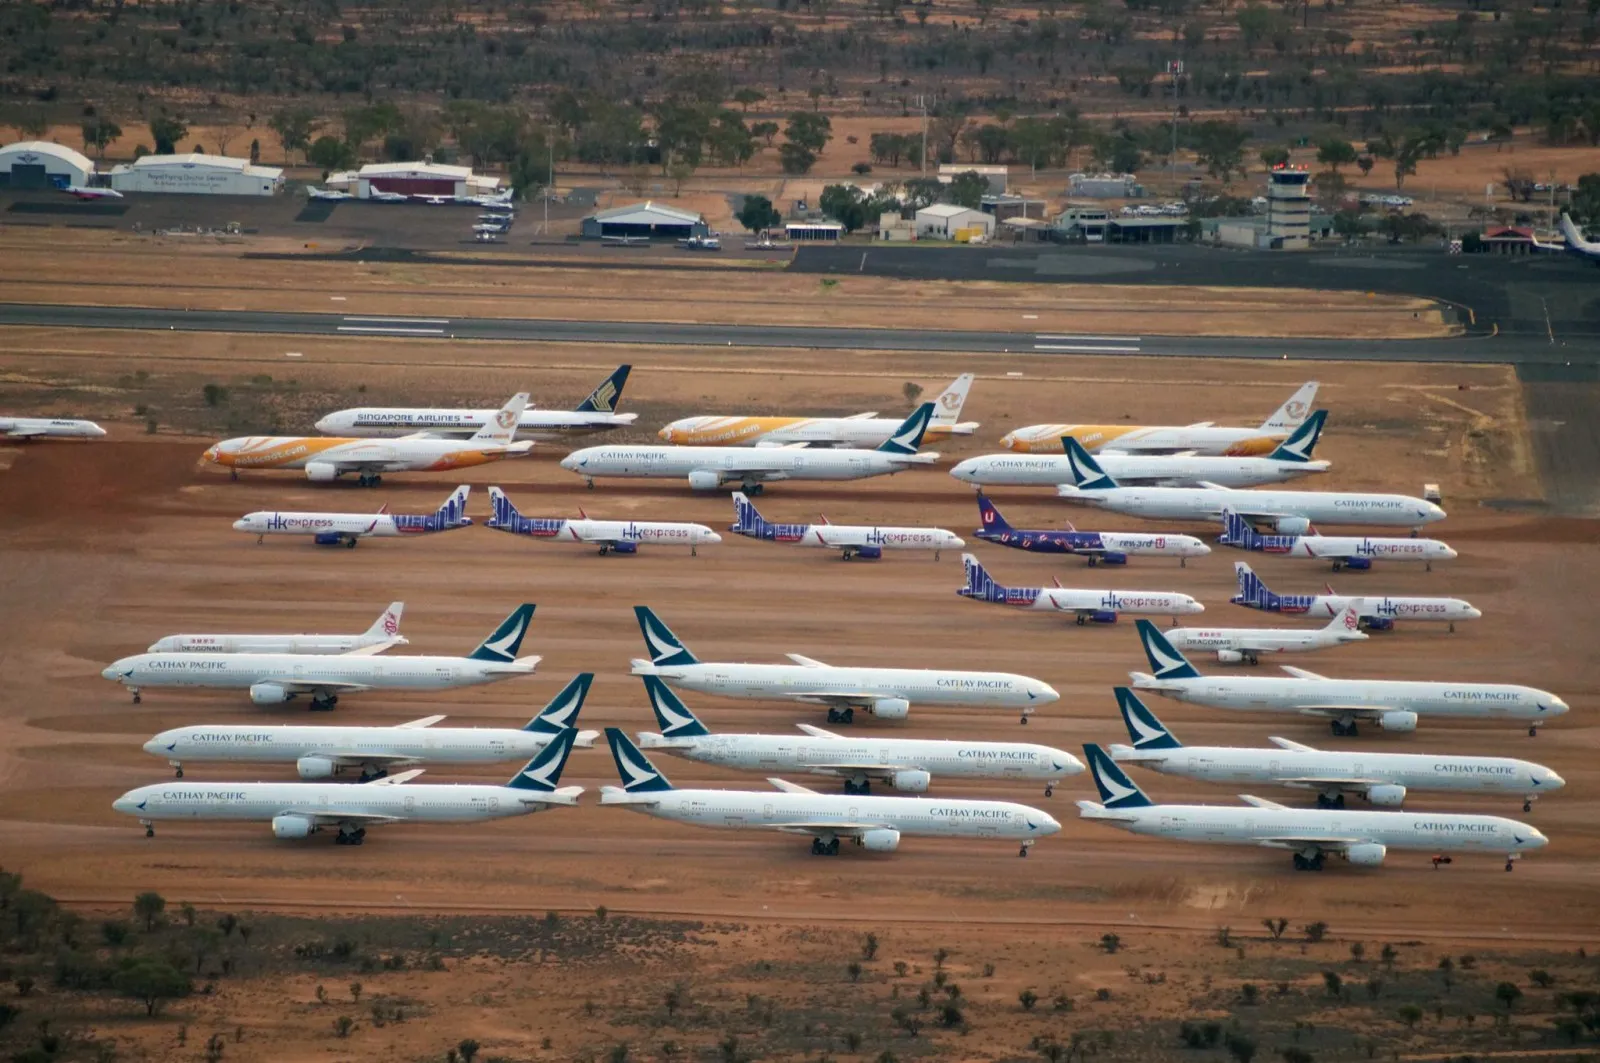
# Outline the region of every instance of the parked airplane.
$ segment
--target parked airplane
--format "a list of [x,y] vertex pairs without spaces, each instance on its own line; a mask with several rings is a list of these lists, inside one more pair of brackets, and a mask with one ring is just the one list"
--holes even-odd
[[415,655],[377,656],[371,647],[333,656],[311,656],[288,653],[148,653],[122,658],[102,671],[103,678],[124,684],[139,704],[144,687],[197,687],[217,689],[248,689],[251,701],[258,705],[280,704],[310,694],[312,710],[333,709],[341,694],[370,690],[439,690],[487,684],[534,673],[539,656],[515,657],[534,612],[533,604],[520,605],[467,657]]
[[456,202],[505,211],[514,211],[514,189],[507,188],[497,193],[456,197]]
[[65,186],[62,191],[81,201],[89,201],[107,199],[120,199],[124,198],[121,193],[108,187],[73,185]]
[[1359,719],[1375,722],[1386,731],[1407,732],[1415,730],[1420,715],[1465,719],[1514,719],[1528,722],[1530,736],[1545,722],[1570,710],[1562,699],[1544,690],[1513,684],[1330,678],[1300,668],[1282,666],[1288,677],[1203,677],[1154,625],[1141,619],[1136,624],[1154,675],[1132,672],[1134,689],[1150,691],[1181,701],[1223,709],[1290,712],[1329,719],[1334,736],[1355,736]]
[[[362,407],[339,410],[316,421],[317,430],[326,434],[355,437],[381,437],[416,436],[465,439],[497,421],[498,411],[481,409]],[[524,408],[517,420],[517,434],[525,439],[551,440],[632,425],[638,414],[614,412],[632,368],[629,364],[620,365],[573,411]]]
[[1358,629],[1361,601],[1357,599],[1321,629],[1289,628],[1172,628],[1164,632],[1168,642],[1178,650],[1193,653],[1214,653],[1219,661],[1226,664],[1246,663],[1257,666],[1261,655],[1289,652],[1308,652],[1368,639],[1367,635]]
[[163,637],[149,647],[147,653],[189,652],[218,653],[283,653],[316,655],[339,654],[375,647],[368,652],[380,652],[409,641],[398,633],[405,603],[397,601],[392,603],[364,633],[353,635],[277,634],[180,634]]
[[1390,848],[1433,852],[1434,867],[1449,862],[1448,852],[1489,852],[1505,855],[1507,872],[1522,852],[1544,847],[1549,840],[1534,827],[1498,816],[1427,813],[1297,809],[1249,795],[1239,795],[1248,807],[1213,805],[1158,805],[1153,803],[1099,746],[1087,743],[1084,749],[1103,802],[1078,801],[1081,818],[1136,833],[1192,842],[1257,846],[1292,851],[1295,870],[1321,871],[1327,855],[1337,856],[1356,866],[1380,866]]
[[1078,532],[1070,522],[1061,530],[1025,530],[1012,528],[988,497],[980,491],[977,497],[982,526],[974,533],[978,538],[991,543],[1034,552],[1084,555],[1090,568],[1102,563],[1114,565],[1125,564],[1129,556],[1154,556],[1177,557],[1184,568],[1188,558],[1209,555],[1211,548],[1196,537],[1180,534],[1153,534],[1122,532]]
[[[816,447],[875,448],[900,434],[902,420],[881,417],[874,411],[841,417],[704,415],[680,419],[660,428],[658,436],[667,443],[705,447],[802,445]],[[926,429],[926,439],[935,440],[954,435],[972,435],[979,423],[958,421],[974,376],[963,373],[933,401],[934,413]]]
[[850,839],[870,851],[889,852],[898,848],[902,834],[1020,841],[1022,857],[1038,838],[1059,832],[1060,824],[1044,812],[1013,802],[978,800],[934,800],[906,797],[823,794],[778,778],[768,778],[778,792],[698,789],[677,789],[617,727],[605,730],[623,787],[602,786],[600,803],[703,827],[765,830],[812,836],[812,855],[836,855],[842,839]]
[[41,438],[100,438],[106,435],[105,430],[92,421],[84,420],[44,418],[27,418],[0,416],[0,438],[15,440],[29,440]]
[[456,200],[455,195],[436,195],[415,193],[411,194],[411,199],[430,205],[446,205],[453,204]]
[[307,193],[310,200],[327,201],[342,201],[357,198],[350,193],[341,190],[312,187],[307,187]]
[[700,545],[721,543],[721,536],[706,525],[684,522],[593,520],[580,509],[578,519],[560,518],[528,518],[519,513],[501,488],[492,485],[489,489],[494,514],[486,527],[528,537],[558,542],[575,542],[598,546],[600,556],[608,553],[633,554],[642,544],[688,546],[693,556]]
[[486,223],[479,223],[472,226],[472,231],[479,236],[496,236],[506,234],[510,228],[510,224]]
[[464,515],[471,485],[460,485],[440,508],[431,515],[401,515],[388,513],[387,503],[374,514],[255,511],[232,523],[234,530],[257,534],[259,546],[268,534],[311,535],[316,545],[355,547],[360,539],[367,537],[403,537],[435,533],[470,526],[473,519]]
[[[1266,457],[1198,456],[1186,453],[1170,455],[1101,453],[1097,460],[1100,467],[1121,486],[1191,487],[1208,484],[1226,488],[1243,488],[1283,482],[1310,474],[1325,472],[1331,463],[1312,459],[1312,451],[1322,431],[1327,411],[1317,411]],[[1071,460],[1066,456],[1035,452],[1027,454],[1004,453],[968,458],[949,470],[954,478],[981,485],[1053,486],[1074,481]]]
[[1272,535],[1259,533],[1241,516],[1225,508],[1222,520],[1224,531],[1218,542],[1224,545],[1244,550],[1328,560],[1336,572],[1342,569],[1367,570],[1375,560],[1423,562],[1429,572],[1435,560],[1452,560],[1458,556],[1455,550],[1439,540],[1414,537],[1385,537],[1323,536],[1312,529],[1305,535]]
[[362,845],[368,826],[405,822],[465,823],[523,815],[552,808],[575,806],[583,788],[557,786],[578,732],[568,728],[557,733],[544,748],[504,785],[462,784],[409,785],[423,771],[419,769],[357,785],[324,782],[214,783],[167,782],[133,789],[112,803],[114,810],[137,817],[152,838],[156,821],[178,819],[269,822],[275,838],[299,840],[324,829],[337,828],[336,844]]
[[1062,587],[1058,580],[1053,587],[1008,587],[997,584],[973,554],[963,553],[966,584],[956,593],[969,599],[1030,609],[1074,613],[1078,627],[1093,623],[1116,623],[1121,613],[1168,616],[1193,615],[1204,611],[1204,606],[1187,594],[1157,591],[1125,591]]
[[647,606],[634,606],[650,658],[632,660],[631,674],[656,676],[678,688],[736,698],[781,698],[828,706],[828,723],[852,723],[856,707],[883,719],[905,719],[913,700],[923,705],[1020,708],[1024,725],[1036,707],[1059,700],[1057,692],[1043,681],[1010,673],[925,669],[834,666],[796,654],[786,654],[793,664],[702,663]]
[[1084,766],[1070,753],[1038,744],[890,738],[847,738],[808,724],[797,725],[806,736],[712,733],[657,675],[641,677],[662,733],[638,732],[639,746],[703,763],[743,770],[802,772],[843,778],[844,793],[870,794],[872,780],[885,782],[898,792],[926,792],[935,773],[940,777],[1043,781],[1047,798],[1061,778],[1080,773]]
[[1398,619],[1448,622],[1450,631],[1454,631],[1456,621],[1481,618],[1482,612],[1462,599],[1438,597],[1406,597],[1337,595],[1327,586],[1324,594],[1280,595],[1271,591],[1245,562],[1234,562],[1239,591],[1230,601],[1235,604],[1264,611],[1320,618],[1336,617],[1352,603],[1360,603],[1361,624],[1372,630],[1390,630]]
[[964,548],[964,541],[945,529],[925,527],[886,527],[863,525],[834,525],[823,515],[821,524],[780,524],[767,522],[743,492],[733,492],[735,522],[729,529],[748,538],[839,550],[846,562],[854,558],[879,559],[885,550],[932,550],[937,561],[943,548]]
[[[143,745],[145,752],[167,759],[178,779],[184,778],[184,763],[237,762],[259,764],[294,764],[300,778],[307,780],[331,779],[349,769],[359,769],[362,783],[389,775],[389,771],[418,765],[491,763],[509,760],[526,761],[564,732],[574,728],[593,679],[593,673],[582,673],[569,682],[548,705],[522,728],[474,728],[433,726],[446,717],[431,716],[394,726],[204,725],[181,727],[161,732]],[[577,732],[574,745],[589,748],[599,732],[590,730]]]
[[1566,212],[1562,212],[1560,228],[1566,241],[1566,251],[1594,264],[1600,265],[1600,242],[1588,240]]
[[1418,527],[1445,518],[1445,510],[1424,499],[1393,494],[1280,490],[1238,490],[1219,487],[1124,487],[1111,476],[1070,436],[1064,440],[1070,465],[1070,480],[1057,487],[1058,495],[1069,502],[1097,507],[1141,518],[1219,522],[1225,509],[1286,534],[1303,534],[1314,524],[1358,524]]
[[410,202],[410,197],[403,193],[374,189],[368,192],[367,199],[372,202],[387,203],[405,203]]
[[1345,794],[1357,795],[1375,806],[1398,807],[1412,790],[1522,796],[1524,813],[1532,810],[1532,800],[1566,785],[1560,775],[1541,765],[1513,758],[1392,753],[1325,751],[1280,737],[1269,738],[1277,749],[1184,746],[1128,687],[1116,687],[1115,694],[1133,746],[1111,745],[1110,754],[1119,764],[1133,764],[1165,774],[1214,783],[1268,783],[1295,789],[1316,791],[1317,808],[1345,808]]
[[1058,453],[1062,436],[1077,437],[1085,448],[1096,453],[1120,453],[1169,454],[1189,452],[1198,455],[1252,456],[1268,454],[1308,417],[1315,399],[1319,383],[1312,381],[1303,385],[1257,429],[1220,427],[1209,421],[1186,426],[1156,426],[1057,424],[1032,425],[1012,431],[1002,438],[1001,445],[1013,451]]
[[528,399],[528,393],[518,393],[491,420],[466,440],[442,438],[420,433],[394,439],[374,440],[356,437],[239,437],[215,444],[204,453],[205,460],[228,467],[236,480],[240,469],[302,469],[312,482],[331,482],[348,473],[356,473],[362,486],[378,486],[384,471],[443,471],[475,466],[510,457],[526,456],[534,444],[514,439],[519,416]]
[[936,404],[927,402],[903,422],[896,434],[874,450],[850,449],[807,449],[803,444],[745,449],[716,446],[659,446],[607,445],[576,450],[561,461],[561,467],[584,477],[591,489],[597,477],[685,478],[694,490],[712,490],[730,482],[738,482],[747,494],[761,494],[765,482],[785,480],[851,480],[898,473],[917,466],[930,466],[940,455],[918,450]]

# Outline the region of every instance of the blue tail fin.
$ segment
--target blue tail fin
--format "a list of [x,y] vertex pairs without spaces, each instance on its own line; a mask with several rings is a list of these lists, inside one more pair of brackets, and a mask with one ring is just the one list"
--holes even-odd
[[964,553],[962,557],[965,574],[965,585],[958,591],[959,595],[983,601],[1000,602],[1006,601],[1006,588],[999,584],[992,578],[974,555]]
[[635,606],[635,612],[653,665],[681,665],[698,663],[697,659],[648,606]]
[[544,792],[553,792],[559,784],[560,778],[577,736],[576,729],[566,728],[552,737],[551,741],[508,782],[507,786],[511,788]]
[[768,523],[747,496],[741,492],[734,492],[732,496],[735,513],[735,522],[729,529],[735,533],[749,537],[758,538],[767,538]]
[[1104,807],[1111,809],[1151,806],[1152,802],[1107,754],[1097,744],[1087,743],[1084,748],[1089,767],[1102,799]]
[[574,677],[546,706],[539,714],[525,725],[521,730],[542,734],[552,734],[576,727],[578,718],[594,678],[594,673],[581,673]]
[[1175,647],[1163,636],[1158,628],[1148,620],[1138,619],[1136,626],[1156,679],[1179,679],[1196,678],[1201,675]]
[[927,402],[920,405],[896,430],[893,435],[876,449],[882,452],[897,454],[915,454],[920,446],[925,432],[934,412],[935,406],[934,402]]
[[1070,436],[1063,436],[1061,442],[1068,458],[1074,486],[1084,490],[1097,490],[1115,488],[1119,485],[1101,468],[1097,462],[1077,440]]
[[470,485],[462,485],[457,487],[451,495],[439,508],[434,515],[441,523],[449,525],[460,523],[465,516],[467,503],[470,492]]
[[664,737],[695,737],[709,735],[709,731],[675,693],[659,677],[648,675],[642,677],[648,698]]
[[1181,743],[1172,735],[1155,715],[1130,688],[1119,686],[1113,689],[1131,740],[1136,749],[1164,749],[1181,748]]
[[578,412],[598,412],[607,413],[614,412],[631,371],[631,364],[622,364],[614,371],[576,408]]
[[1229,509],[1224,508],[1222,515],[1223,531],[1218,541],[1222,545],[1249,550],[1258,549],[1260,536],[1246,519]]
[[508,663],[514,661],[535,610],[535,605],[526,603],[517,607],[468,657],[472,659]]
[[630,793],[656,792],[674,789],[668,779],[657,770],[651,762],[619,728],[607,727],[605,732],[624,790]]
[[496,527],[511,528],[522,516],[503,490],[497,486],[490,486],[489,491],[492,508],[491,526]]
[[1011,531],[1011,527],[997,508],[987,496],[980,491],[977,496],[977,501],[980,514],[980,527],[976,533],[981,537]]
[[1280,604],[1280,597],[1270,590],[1248,564],[1241,562],[1235,562],[1235,569],[1239,593],[1230,601],[1237,604],[1268,611],[1278,611]]
[[1294,462],[1307,462],[1312,460],[1313,452],[1324,426],[1327,416],[1327,410],[1316,410],[1268,456],[1273,459]]

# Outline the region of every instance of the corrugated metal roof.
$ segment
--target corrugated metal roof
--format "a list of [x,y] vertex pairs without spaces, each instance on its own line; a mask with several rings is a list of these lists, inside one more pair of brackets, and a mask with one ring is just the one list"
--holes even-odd
[[592,215],[593,220],[604,223],[644,225],[691,225],[702,222],[702,215],[646,201],[642,203],[609,209]]
[[251,164],[249,159],[194,153],[167,155],[145,155],[130,164],[116,167],[114,173],[171,166],[188,167],[198,166],[219,170],[229,170],[262,178],[275,180],[282,175],[282,169]]
[[947,218],[952,218],[967,213],[983,213],[975,209],[953,204],[934,204],[920,209],[916,212],[918,217],[925,216]]
[[363,166],[358,172],[359,177],[364,179],[417,177],[446,178],[461,181],[470,180],[474,175],[470,167],[421,162],[404,162],[402,163],[374,163]]

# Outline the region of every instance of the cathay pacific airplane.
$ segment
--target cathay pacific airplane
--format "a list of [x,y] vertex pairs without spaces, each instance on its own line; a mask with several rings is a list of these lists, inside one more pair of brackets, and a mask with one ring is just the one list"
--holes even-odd
[[0,415],[0,438],[23,441],[45,438],[100,438],[106,436],[106,431],[93,421],[83,420],[47,418],[25,418]]
[[1303,535],[1270,535],[1258,533],[1242,516],[1225,509],[1223,515],[1223,533],[1218,543],[1238,549],[1330,561],[1333,571],[1369,569],[1374,560],[1423,562],[1429,572],[1435,560],[1452,560],[1458,556],[1456,551],[1441,541],[1417,537],[1383,537],[1325,536],[1315,532]]
[[1357,795],[1374,806],[1399,807],[1410,791],[1522,796],[1524,813],[1531,810],[1534,799],[1565,786],[1562,776],[1539,764],[1515,758],[1334,751],[1321,750],[1277,736],[1269,739],[1277,749],[1184,746],[1128,687],[1116,687],[1114,692],[1133,746],[1111,745],[1110,754],[1119,764],[1132,764],[1162,773],[1213,783],[1265,783],[1316,793],[1317,808],[1345,808],[1345,794]]
[[1419,716],[1464,719],[1510,719],[1527,722],[1530,736],[1545,722],[1569,711],[1568,705],[1556,695],[1532,687],[1510,684],[1329,678],[1303,669],[1282,665],[1288,677],[1202,676],[1153,624],[1141,619],[1136,625],[1154,674],[1131,673],[1134,689],[1157,693],[1176,700],[1222,709],[1288,712],[1329,719],[1334,736],[1355,736],[1359,719],[1377,723],[1385,731],[1408,732],[1416,730]]
[[1209,555],[1211,549],[1197,537],[1181,534],[1155,534],[1124,532],[1079,532],[1068,522],[1063,530],[1027,530],[1013,528],[989,499],[980,491],[977,497],[982,526],[974,533],[978,538],[990,543],[1034,552],[1084,555],[1090,568],[1102,563],[1113,565],[1125,564],[1129,556],[1177,557],[1184,568],[1188,558]]
[[1042,424],[1016,429],[1002,438],[1001,445],[1013,451],[1059,453],[1062,436],[1073,436],[1087,449],[1096,453],[1157,454],[1188,453],[1205,456],[1256,456],[1268,454],[1306,420],[1312,409],[1319,385],[1313,380],[1303,385],[1258,428],[1222,427],[1208,421],[1186,426],[1135,426],[1123,424]]
[[1360,630],[1359,616],[1362,603],[1358,598],[1322,628],[1200,628],[1174,627],[1165,631],[1164,636],[1173,647],[1191,654],[1212,652],[1221,663],[1258,665],[1260,656],[1290,652],[1308,652],[1366,640],[1369,636]]
[[1350,604],[1360,602],[1361,626],[1374,630],[1391,630],[1397,620],[1449,622],[1449,631],[1454,631],[1456,621],[1478,619],[1483,613],[1465,600],[1441,597],[1397,597],[1370,595],[1356,596],[1336,594],[1327,586],[1324,594],[1281,595],[1271,591],[1245,562],[1234,562],[1239,591],[1230,601],[1234,604],[1264,611],[1326,619],[1339,616]]
[[354,650],[378,647],[370,652],[378,652],[409,641],[398,633],[405,603],[396,601],[363,633],[356,635],[280,634],[180,634],[163,637],[149,647],[147,653],[183,652],[236,653],[344,654]]
[[963,553],[966,584],[956,592],[967,599],[1029,609],[1072,613],[1078,626],[1094,623],[1115,623],[1122,613],[1168,616],[1172,617],[1194,615],[1204,611],[1204,606],[1189,595],[1176,592],[1148,591],[1125,591],[1062,587],[1058,581],[1051,587],[1005,587],[993,580],[974,555]]
[[583,787],[557,785],[578,733],[569,727],[556,734],[541,751],[504,785],[460,784],[409,784],[423,770],[417,769],[362,784],[315,782],[237,783],[168,782],[133,789],[112,803],[116,811],[137,817],[149,838],[154,836],[154,822],[168,820],[241,821],[268,822],[278,839],[302,839],[324,829],[337,829],[336,844],[362,845],[368,826],[393,823],[467,823],[523,815],[553,808],[575,806]]
[[1058,832],[1061,826],[1050,815],[1028,806],[1002,801],[824,794],[778,778],[768,778],[777,791],[677,789],[617,727],[605,731],[623,786],[602,786],[600,804],[703,827],[764,830],[812,837],[812,855],[837,855],[843,838],[873,852],[896,851],[903,834],[1020,841],[1022,857],[1038,839]]
[[471,526],[473,519],[464,515],[471,485],[460,485],[433,515],[390,514],[386,504],[373,514],[257,511],[248,514],[233,523],[234,530],[257,534],[257,545],[261,545],[267,535],[288,535],[311,536],[315,545],[355,547],[360,539],[370,537],[405,537],[429,534]]
[[1259,797],[1239,795],[1248,807],[1213,805],[1158,805],[1153,803],[1097,744],[1084,747],[1102,802],[1078,801],[1081,818],[1134,833],[1190,842],[1257,846],[1292,852],[1295,870],[1321,871],[1327,856],[1339,856],[1352,865],[1374,867],[1383,864],[1389,849],[1424,851],[1433,854],[1434,867],[1450,862],[1451,852],[1487,852],[1505,856],[1507,872],[1523,852],[1543,848],[1549,840],[1534,827],[1499,816],[1290,808]]
[[712,733],[660,678],[648,675],[642,679],[661,732],[638,732],[637,739],[643,749],[660,751],[689,760],[742,770],[800,772],[842,778],[845,794],[870,794],[872,780],[884,782],[898,792],[926,792],[935,774],[939,777],[1042,781],[1047,798],[1061,778],[1082,772],[1082,764],[1068,752],[1037,744],[948,740],[846,737],[806,724],[797,725],[806,736]]
[[821,524],[780,524],[767,521],[743,492],[733,492],[735,519],[729,530],[748,538],[841,551],[842,560],[881,558],[885,550],[932,550],[937,561],[943,549],[964,547],[964,541],[946,529],[931,527],[902,527],[867,525],[836,525],[823,518]]
[[494,514],[486,527],[539,540],[582,543],[598,547],[598,553],[634,554],[640,545],[687,546],[695,556],[699,546],[721,543],[721,536],[706,525],[687,522],[594,520],[579,509],[580,518],[531,518],[523,516],[499,487],[491,486],[489,490]]
[[309,694],[312,710],[332,710],[341,694],[371,690],[441,690],[488,684],[534,673],[539,656],[515,657],[535,611],[533,604],[523,604],[515,610],[467,657],[407,655],[380,656],[370,647],[332,656],[311,656],[289,653],[148,653],[122,658],[103,670],[103,678],[124,684],[138,704],[146,687],[193,687],[215,689],[247,689],[254,705],[281,704]]
[[[320,418],[315,427],[323,434],[348,437],[398,437],[416,435],[434,438],[467,439],[495,421],[498,411],[489,409],[387,408],[361,407],[337,411]],[[524,439],[547,441],[630,426],[639,415],[614,412],[632,367],[624,363],[609,376],[573,411],[524,408],[516,420],[517,435]],[[494,226],[494,231],[503,232],[507,226]]]
[[834,666],[796,654],[787,654],[793,664],[702,663],[647,606],[634,606],[650,659],[632,661],[632,675],[659,677],[674,687],[730,697],[757,699],[781,698],[827,706],[829,723],[852,723],[857,707],[882,719],[906,719],[912,701],[923,705],[1021,709],[1024,725],[1037,707],[1059,700],[1058,692],[1040,680],[1008,673],[923,669]]

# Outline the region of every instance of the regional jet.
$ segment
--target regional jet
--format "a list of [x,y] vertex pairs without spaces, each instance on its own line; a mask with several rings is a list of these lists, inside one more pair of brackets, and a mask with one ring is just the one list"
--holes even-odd
[[1305,535],[1260,534],[1241,516],[1225,508],[1223,515],[1223,533],[1218,540],[1220,544],[1238,549],[1330,561],[1333,571],[1369,569],[1374,560],[1423,562],[1429,572],[1435,560],[1452,560],[1458,556],[1455,550],[1439,540],[1416,537],[1323,536],[1312,529]]
[[464,515],[471,485],[460,485],[440,508],[431,515],[391,515],[386,504],[373,514],[255,511],[232,523],[234,530],[258,534],[257,545],[262,544],[266,535],[291,535],[312,536],[316,545],[355,547],[360,539],[368,537],[407,537],[441,532],[470,526],[473,519]]
[[1359,616],[1362,604],[1358,598],[1321,629],[1286,628],[1171,628],[1164,633],[1169,643],[1179,650],[1191,653],[1213,653],[1221,663],[1258,665],[1262,655],[1290,652],[1308,652],[1366,640],[1369,636],[1360,630]]
[[990,543],[1033,552],[1075,554],[1085,556],[1089,568],[1099,564],[1124,565],[1129,556],[1150,556],[1177,557],[1184,568],[1188,558],[1209,555],[1211,548],[1196,537],[1180,534],[1155,534],[1120,532],[1079,532],[1068,522],[1063,530],[1028,530],[1012,528],[989,498],[980,491],[977,497],[982,526],[974,533],[978,538]]
[[91,420],[44,418],[28,418],[0,416],[0,439],[24,441],[45,438],[103,438],[106,434],[105,430]]
[[1340,614],[1352,603],[1360,603],[1361,625],[1371,630],[1391,630],[1397,619],[1448,622],[1450,631],[1454,631],[1456,621],[1481,618],[1482,612],[1462,599],[1439,597],[1352,596],[1335,594],[1329,586],[1323,594],[1281,595],[1270,590],[1245,562],[1234,562],[1239,591],[1230,601],[1234,604],[1264,611],[1318,618],[1331,618]]
[[1008,587],[997,584],[974,555],[964,552],[965,584],[957,592],[960,596],[973,600],[1028,609],[1072,613],[1078,626],[1094,623],[1115,623],[1122,613],[1177,617],[1202,613],[1205,607],[1189,595],[1175,592],[1106,590],[1062,587],[1058,580],[1053,587]]
[[545,541],[582,543],[598,547],[598,554],[634,554],[640,545],[688,546],[692,555],[696,555],[698,546],[721,543],[721,536],[706,525],[686,522],[597,520],[589,518],[580,508],[578,518],[531,518],[522,516],[499,486],[491,486],[489,490],[493,508],[493,516],[486,526],[493,529]]
[[933,550],[935,560],[939,560],[942,549],[965,547],[964,541],[946,529],[929,527],[896,527],[869,525],[835,525],[822,516],[822,524],[779,524],[766,521],[750,499],[741,492],[733,492],[735,519],[729,530],[749,538],[839,551],[845,562],[857,558],[872,560],[881,558],[885,550]]
[[1158,454],[1192,453],[1196,455],[1253,456],[1268,454],[1308,417],[1318,389],[1317,381],[1306,383],[1258,428],[1219,427],[1208,421],[1186,426],[1154,426],[1059,424],[1034,425],[1014,430],[1002,438],[1001,445],[1013,451],[1058,453],[1062,436],[1077,437],[1086,449],[1097,453]]
[[147,653],[181,652],[226,653],[283,653],[317,655],[346,653],[376,647],[368,652],[380,652],[409,641],[398,633],[405,603],[397,601],[392,603],[364,633],[347,635],[289,634],[177,634],[160,638],[148,648]]

